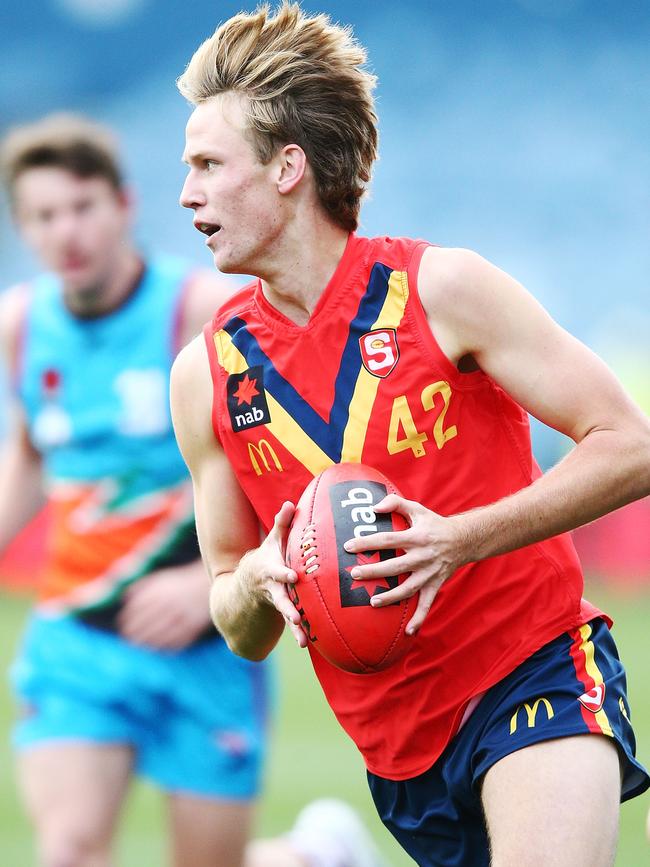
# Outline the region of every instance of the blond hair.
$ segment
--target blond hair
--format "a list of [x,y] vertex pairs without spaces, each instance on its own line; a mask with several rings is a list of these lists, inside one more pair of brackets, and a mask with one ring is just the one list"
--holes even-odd
[[177,82],[180,91],[192,104],[197,105],[219,94],[233,92],[244,96],[248,126],[259,161],[267,164],[280,147],[290,143],[299,145],[304,151],[310,164],[321,204],[335,222],[350,232],[357,227],[361,199],[370,180],[372,165],[377,156],[377,121],[372,94],[377,79],[365,69],[366,51],[355,39],[350,28],[333,24],[326,15],[307,16],[296,3],[284,1],[273,15],[266,4],[252,13],[241,13],[224,22],[197,50]]
[[11,197],[14,193],[15,183],[21,174],[32,168],[53,167],[64,169],[81,178],[103,177],[118,191],[124,186],[122,172],[119,162],[117,144],[111,132],[105,127],[78,115],[67,113],[57,113],[45,117],[38,121],[15,128],[9,132],[0,145],[0,168],[4,182]]

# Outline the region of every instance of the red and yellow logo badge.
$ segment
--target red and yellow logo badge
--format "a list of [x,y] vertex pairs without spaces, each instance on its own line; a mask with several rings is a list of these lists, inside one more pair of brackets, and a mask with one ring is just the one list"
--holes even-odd
[[395,328],[375,329],[363,335],[360,339],[360,347],[363,364],[368,372],[381,378],[387,377],[395,367],[399,358],[399,351]]
[[599,712],[603,706],[605,698],[605,683],[596,686],[579,697],[578,700],[586,709],[594,713]]

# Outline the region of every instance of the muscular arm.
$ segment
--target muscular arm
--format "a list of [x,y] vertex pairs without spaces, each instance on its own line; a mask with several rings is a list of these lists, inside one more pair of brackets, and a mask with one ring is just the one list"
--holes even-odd
[[[22,408],[13,400],[9,414],[10,421],[7,435],[0,448],[0,552],[11,542],[14,537],[37,513],[44,503],[40,457],[30,441]],[[6,368],[10,369],[15,352],[25,307],[25,297],[21,286],[7,291],[0,301],[0,348]]]
[[457,366],[479,367],[536,418],[572,438],[577,445],[560,463],[530,485],[494,503],[457,515],[442,518],[419,504],[392,495],[376,507],[378,511],[398,510],[408,518],[411,528],[399,534],[379,534],[345,544],[350,553],[375,548],[400,547],[407,553],[394,561],[355,567],[353,577],[367,580],[404,571],[412,573],[401,586],[371,599],[373,605],[380,607],[420,591],[418,607],[406,630],[413,633],[420,627],[441,584],[461,566],[525,546],[569,530],[650,493],[650,423],[603,362],[586,347],[562,329],[515,280],[471,251],[431,248],[423,255],[418,282],[422,301],[433,333],[446,356]]
[[271,651],[279,639],[286,619],[293,625],[295,634],[299,639],[299,616],[287,596],[283,582],[294,575],[284,564],[282,547],[284,534],[293,513],[291,504],[285,504],[276,519],[276,525],[260,547],[258,522],[250,504],[241,489],[226,457],[214,435],[211,424],[212,386],[203,338],[199,336],[179,354],[172,371],[171,391],[172,413],[177,440],[193,479],[197,529],[202,555],[212,581],[210,603],[213,620],[233,652],[251,659],[262,659]]
[[643,413],[636,407],[607,366],[585,346],[557,325],[539,304],[514,279],[475,254],[461,250],[431,250],[423,260],[421,271],[421,292],[432,329],[453,363],[468,355],[532,415],[573,439],[576,445],[565,459],[529,486],[496,503],[467,513],[458,519],[465,563],[514,549],[572,529],[650,492],[650,423]]

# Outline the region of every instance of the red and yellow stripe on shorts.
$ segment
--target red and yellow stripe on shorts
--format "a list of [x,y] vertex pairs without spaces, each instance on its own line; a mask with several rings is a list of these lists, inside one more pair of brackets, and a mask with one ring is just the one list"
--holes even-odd
[[605,691],[606,687],[604,679],[596,660],[596,648],[591,638],[593,630],[591,625],[587,623],[572,631],[573,642],[570,651],[575,668],[577,678],[584,685],[584,692],[580,699],[582,717],[587,727],[591,732],[600,733],[612,737],[613,733],[608,717],[604,709]]

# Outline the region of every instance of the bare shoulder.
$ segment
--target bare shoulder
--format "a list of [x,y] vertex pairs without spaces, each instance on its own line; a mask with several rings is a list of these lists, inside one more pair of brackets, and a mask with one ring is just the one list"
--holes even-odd
[[474,251],[461,248],[428,248],[423,257],[418,276],[419,294],[430,325],[445,353],[455,363],[464,356],[473,354],[479,361],[479,356],[495,337],[506,329],[509,323],[524,327],[528,324],[539,326],[541,320],[549,321],[541,306],[516,279]]
[[188,345],[183,348],[175,360],[171,370],[170,391],[170,400],[173,424],[178,444],[186,461],[189,465],[208,444],[212,445],[214,440],[212,429],[212,383],[206,346],[202,335],[198,335]]
[[4,355],[11,356],[14,351],[22,329],[29,302],[31,291],[27,284],[18,284],[10,287],[0,293],[0,346]]
[[490,302],[486,288],[502,281],[513,281],[510,276],[476,252],[465,248],[428,247],[423,255],[418,276],[419,291],[425,308],[430,307],[457,310],[460,302]]
[[420,293],[430,326],[443,350],[453,362],[470,354],[476,364],[532,415],[578,442],[591,430],[620,428],[624,424],[638,428],[641,414],[633,405],[613,374],[593,352],[553,320],[541,304],[513,277],[471,251],[435,249],[426,253],[419,273]]
[[491,277],[490,272],[493,267],[483,257],[471,250],[462,248],[429,247],[423,255],[418,274],[418,289],[420,298],[430,326],[442,350],[452,363],[457,364],[461,358],[474,352],[475,348],[474,326],[483,318],[479,310],[488,294],[485,289]]
[[211,379],[207,351],[203,335],[199,334],[190,341],[179,353],[172,366],[171,373],[171,387],[172,409],[175,405],[189,409],[195,402],[203,400],[207,389],[211,390]]
[[231,278],[207,269],[201,269],[193,272],[186,290],[183,302],[182,321],[180,340],[182,346],[190,342],[201,330],[204,324],[212,319],[214,314],[224,302],[230,298],[239,287],[239,283]]

